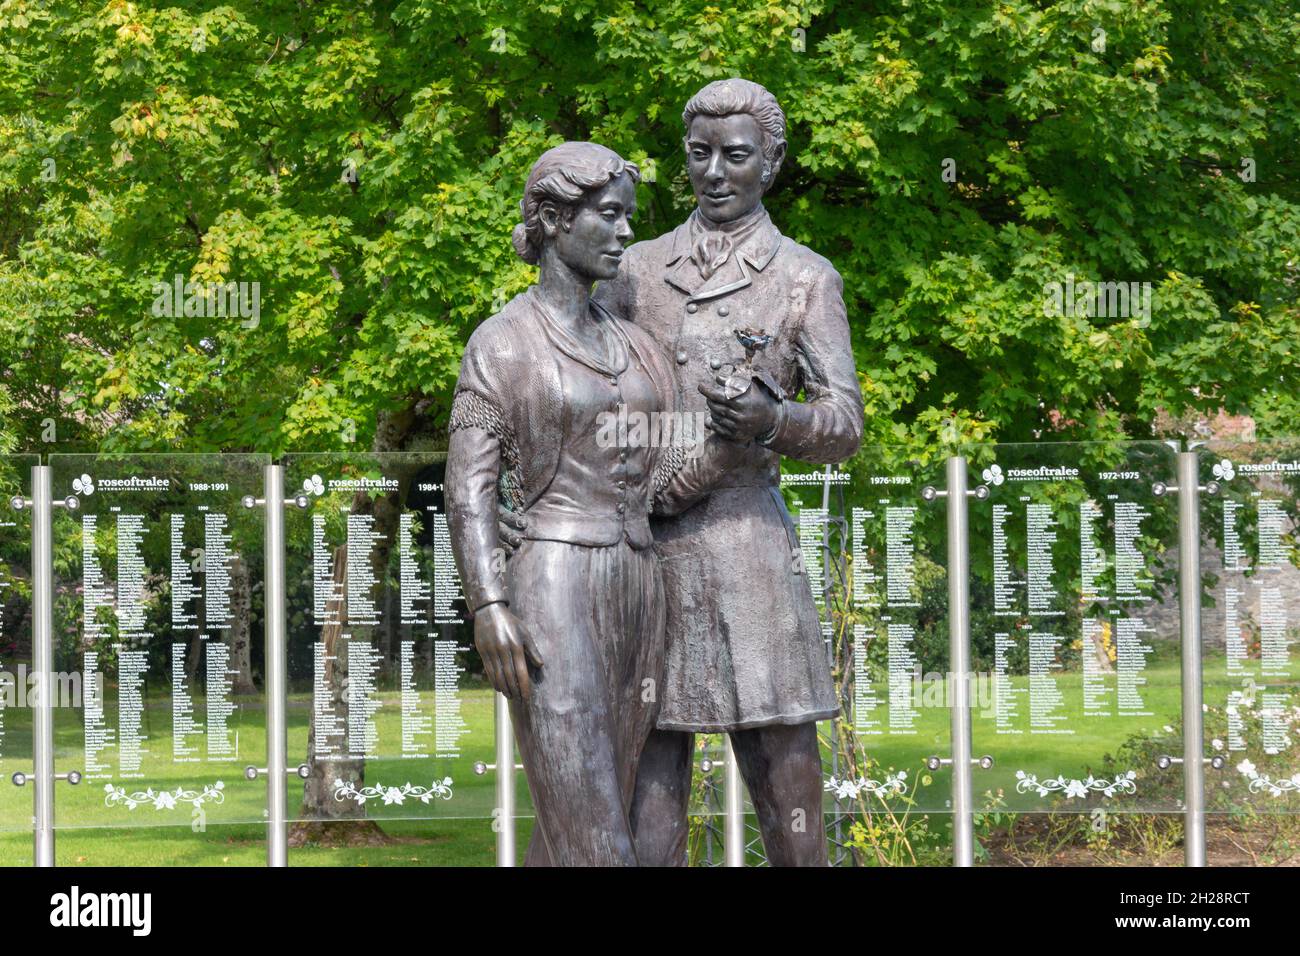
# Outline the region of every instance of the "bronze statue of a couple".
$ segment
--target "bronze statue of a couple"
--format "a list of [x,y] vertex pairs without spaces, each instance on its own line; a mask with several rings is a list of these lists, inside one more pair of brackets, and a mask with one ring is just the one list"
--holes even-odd
[[[826,866],[822,769],[815,722],[839,712],[813,596],[799,560],[797,534],[779,491],[781,455],[816,463],[845,461],[859,448],[864,416],[839,275],[826,259],[779,233],[761,203],[786,157],[785,117],[773,95],[754,82],[731,78],[704,86],[684,109],[686,162],[698,205],[684,223],[666,235],[630,246],[639,169],[602,145],[573,141],[546,151],[530,170],[513,239],[517,254],[539,267],[538,282],[476,328],[466,347],[452,409],[446,480],[452,539],[487,678],[509,700],[516,734],[537,817],[526,865],[685,865],[694,732],[728,732],[773,865]],[[608,428],[611,415],[688,423],[707,415],[704,435],[680,426],[673,441],[647,440],[657,430]]]

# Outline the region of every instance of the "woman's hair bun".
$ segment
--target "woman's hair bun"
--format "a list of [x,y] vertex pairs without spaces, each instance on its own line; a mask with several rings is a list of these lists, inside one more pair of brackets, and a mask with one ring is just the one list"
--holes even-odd
[[529,240],[527,227],[522,222],[515,225],[512,234],[512,244],[518,256],[530,265],[537,265],[540,257],[538,248]]

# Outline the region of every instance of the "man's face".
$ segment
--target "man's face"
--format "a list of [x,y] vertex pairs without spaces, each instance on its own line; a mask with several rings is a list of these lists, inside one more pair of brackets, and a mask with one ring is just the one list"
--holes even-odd
[[558,229],[555,238],[559,257],[575,272],[593,281],[614,279],[617,275],[623,250],[633,236],[630,224],[636,208],[634,183],[628,173],[622,173],[599,191],[588,193],[580,207],[574,211],[568,229]]
[[693,118],[686,137],[687,169],[702,214],[716,222],[729,222],[743,217],[758,207],[766,188],[762,175],[765,162],[762,150],[763,134],[758,122],[749,114],[741,113],[720,117],[700,115]]

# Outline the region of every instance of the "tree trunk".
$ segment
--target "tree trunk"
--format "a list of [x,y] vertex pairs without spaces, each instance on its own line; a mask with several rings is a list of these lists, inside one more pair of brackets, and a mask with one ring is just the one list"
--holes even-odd
[[[311,772],[305,783],[300,815],[314,822],[297,822],[290,828],[290,845],[299,846],[309,842],[333,845],[372,845],[388,841],[386,836],[374,821],[366,820],[364,806],[351,799],[335,800],[335,781],[347,782],[360,789],[365,783],[365,759],[342,757],[335,759],[315,759],[310,762]],[[347,683],[348,679],[347,641],[375,641],[376,629],[369,626],[349,626],[346,601],[347,543],[334,550],[333,593],[327,617],[332,622],[323,627],[321,637],[326,658],[323,680],[329,690],[331,706],[346,729],[348,717]],[[400,474],[398,491],[373,500],[367,492],[355,493],[352,503],[352,514],[372,513],[376,538],[370,557],[375,603],[386,615],[380,631],[385,634],[391,616],[385,595],[389,559],[397,531],[401,507],[412,475]],[[400,413],[380,415],[373,452],[400,451],[417,418],[413,407]],[[314,706],[309,715],[308,753],[314,753],[317,729]],[[342,636],[345,631],[352,635],[346,641]]]
[[[364,784],[364,760],[342,756],[335,758],[309,758],[310,776],[305,780],[300,815],[308,820],[294,823],[290,828],[289,845],[300,846],[310,842],[331,845],[366,845],[387,839],[376,823],[365,819],[365,807],[349,799],[335,800],[335,781],[350,783],[359,788]],[[328,689],[330,707],[346,729],[349,715],[347,692],[348,678],[348,647],[343,635],[348,629],[346,591],[348,553],[346,543],[333,549],[332,597],[327,605],[327,622],[321,633],[324,655],[322,681]],[[313,691],[313,706],[309,711],[308,757],[315,754],[317,730]],[[368,498],[359,492],[353,499],[353,509],[364,510]],[[365,639],[363,630],[357,628],[350,640]]]
[[187,685],[193,688],[201,655],[203,651],[203,644],[201,636],[206,626],[206,579],[204,585],[199,594],[196,616],[198,626],[193,632],[189,645],[185,663],[186,671]]
[[238,695],[253,695],[259,692],[253,679],[251,645],[251,580],[248,566],[240,554],[233,557],[231,568],[231,588],[232,622],[227,638],[230,655],[231,669],[234,670],[232,693]]

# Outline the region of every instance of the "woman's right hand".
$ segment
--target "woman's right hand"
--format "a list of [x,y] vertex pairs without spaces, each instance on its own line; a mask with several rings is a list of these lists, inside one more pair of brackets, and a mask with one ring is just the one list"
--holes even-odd
[[476,612],[474,621],[475,643],[483,662],[486,676],[494,688],[510,699],[527,700],[531,693],[531,683],[528,670],[528,663],[540,669],[544,663],[534,641],[520,620],[511,612],[506,604],[498,602],[485,606]]

